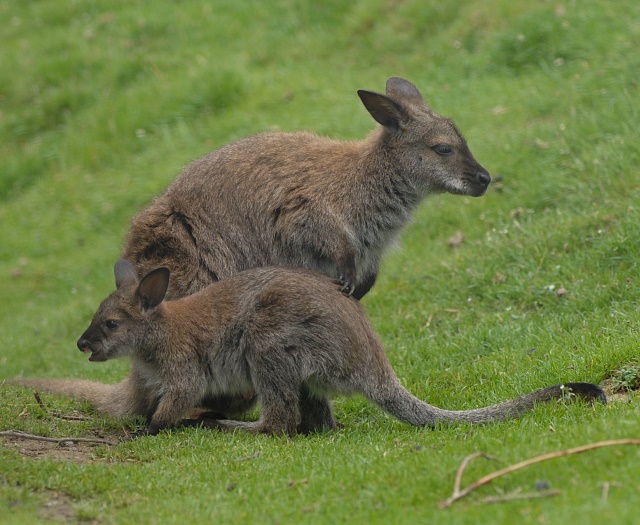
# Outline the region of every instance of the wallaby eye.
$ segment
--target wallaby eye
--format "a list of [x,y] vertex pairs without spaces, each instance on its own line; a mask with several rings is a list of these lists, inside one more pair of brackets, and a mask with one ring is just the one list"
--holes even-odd
[[106,321],[105,325],[109,330],[113,330],[117,329],[120,323],[116,320],[110,319]]
[[452,154],[453,152],[453,147],[447,144],[438,144],[433,148],[436,153],[443,156],[447,156]]

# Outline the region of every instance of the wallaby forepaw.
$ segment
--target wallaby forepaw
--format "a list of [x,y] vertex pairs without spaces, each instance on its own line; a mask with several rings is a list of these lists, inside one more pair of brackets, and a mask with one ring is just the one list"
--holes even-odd
[[337,276],[338,274],[337,284],[341,286],[341,292],[348,296],[351,296],[355,290],[356,284],[356,275],[355,264],[348,263],[345,265],[337,265]]
[[351,272],[343,271],[339,271],[338,278],[336,282],[341,288],[341,292],[348,296],[350,296],[354,293],[355,289],[355,276]]
[[353,282],[345,281],[342,279],[338,279],[337,284],[341,286],[341,292],[348,296],[350,296],[354,293],[355,289],[355,285]]

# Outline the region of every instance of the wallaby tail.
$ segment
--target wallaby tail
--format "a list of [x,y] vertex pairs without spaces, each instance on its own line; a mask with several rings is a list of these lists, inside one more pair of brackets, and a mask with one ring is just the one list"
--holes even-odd
[[117,384],[107,384],[81,379],[21,379],[5,382],[26,387],[57,395],[66,396],[79,401],[87,401],[101,414],[113,417],[122,417],[143,414],[132,392],[129,378]]
[[512,418],[516,418],[533,409],[536,403],[564,399],[569,400],[576,397],[591,401],[598,401],[606,404],[607,400],[603,390],[595,384],[587,383],[567,383],[540,389],[508,401],[479,409],[455,411],[441,409],[423,402],[411,394],[395,379],[392,385],[365,394],[370,400],[401,421],[417,426],[433,426],[440,422],[456,422],[485,423]]

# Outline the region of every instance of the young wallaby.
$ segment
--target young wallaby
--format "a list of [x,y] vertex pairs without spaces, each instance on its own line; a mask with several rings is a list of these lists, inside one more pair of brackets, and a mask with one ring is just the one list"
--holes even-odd
[[[451,411],[437,408],[414,397],[401,385],[388,360],[381,342],[358,302],[342,293],[332,278],[305,270],[268,267],[249,270],[220,281],[191,296],[176,300],[164,300],[169,285],[170,273],[166,268],[155,269],[139,280],[135,269],[128,261],[120,260],[115,266],[116,290],[100,305],[89,327],[78,341],[79,350],[91,353],[89,360],[98,362],[128,355],[136,364],[137,375],[126,390],[88,382],[27,380],[22,383],[89,400],[100,410],[111,415],[147,415],[149,434],[184,424],[201,424],[225,430],[245,429],[253,433],[293,434],[336,429],[328,396],[332,393],[348,394],[359,393],[401,421],[418,426],[433,426],[440,422],[464,421],[482,423],[518,416],[532,409],[535,403],[574,395],[606,402],[604,392],[594,384],[570,383],[541,389],[504,403],[474,410]],[[226,420],[183,421],[194,407],[207,406],[209,397],[251,398],[255,392],[262,406],[259,420],[253,422]]]
[[370,136],[361,141],[337,141],[306,133],[265,133],[240,140],[204,156],[189,164],[167,190],[133,219],[121,256],[132,263],[140,277],[158,267],[167,267],[173,273],[167,298],[179,298],[193,293],[214,282],[249,268],[268,266],[288,266],[308,268],[338,279],[346,293],[361,299],[374,284],[382,256],[411,218],[412,212],[427,194],[443,192],[472,196],[483,196],[491,180],[489,173],[475,160],[462,135],[451,121],[441,117],[428,108],[417,88],[406,80],[394,77],[386,82],[386,95],[361,90],[357,93],[369,113],[380,124]]

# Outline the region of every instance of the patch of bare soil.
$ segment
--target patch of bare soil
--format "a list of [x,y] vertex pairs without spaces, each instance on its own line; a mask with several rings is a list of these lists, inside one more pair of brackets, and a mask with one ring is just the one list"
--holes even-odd
[[599,386],[604,390],[607,397],[607,401],[612,403],[621,402],[628,403],[632,402],[634,390],[620,388],[618,382],[613,378],[609,378],[602,381]]

